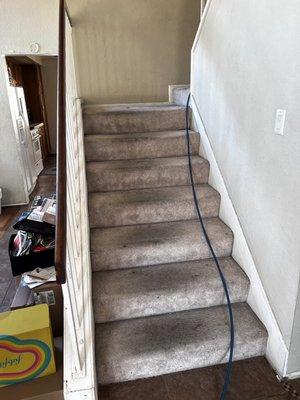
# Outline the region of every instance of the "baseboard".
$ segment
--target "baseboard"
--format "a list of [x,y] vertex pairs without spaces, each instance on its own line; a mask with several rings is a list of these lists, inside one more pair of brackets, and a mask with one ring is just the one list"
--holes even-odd
[[294,372],[286,374],[286,377],[291,380],[295,379],[299,379],[300,377],[300,371],[296,372]]
[[266,354],[268,360],[280,377],[286,376],[286,367],[288,352],[278,325],[270,305],[255,265],[240,223],[229,195],[221,172],[219,168],[203,123],[200,112],[194,97],[192,95],[191,106],[193,111],[192,128],[200,134],[200,154],[210,162],[210,171],[209,184],[217,190],[221,196],[220,217],[230,228],[233,232],[234,236],[233,257],[243,269],[249,278],[251,283],[249,295],[247,301],[250,306],[266,327],[269,335]]

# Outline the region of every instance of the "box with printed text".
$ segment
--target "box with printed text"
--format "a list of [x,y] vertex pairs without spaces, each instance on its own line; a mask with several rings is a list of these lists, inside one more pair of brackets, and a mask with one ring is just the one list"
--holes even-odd
[[35,306],[16,310],[0,314],[0,387],[28,381],[36,378],[52,374],[56,372],[54,356],[52,333],[49,312],[49,308],[47,304],[42,304]]

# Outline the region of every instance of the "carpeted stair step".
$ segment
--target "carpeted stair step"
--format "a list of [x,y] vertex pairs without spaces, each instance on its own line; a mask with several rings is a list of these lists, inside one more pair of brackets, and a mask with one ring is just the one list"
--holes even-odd
[[[182,186],[180,187],[169,187],[149,189],[145,189],[99,193],[90,193],[89,198],[90,227],[107,227],[150,223],[196,219],[196,214],[191,187],[189,186]],[[203,217],[218,217],[220,201],[220,195],[210,185],[204,184],[196,187],[197,192],[202,209]]]
[[[188,162],[187,157],[170,157],[168,158],[161,158],[137,160],[110,161],[98,162],[88,162],[86,166],[87,170],[88,190],[93,192],[119,190],[123,190],[170,186],[182,186],[191,184],[188,169]],[[209,163],[201,157],[197,156],[193,158],[193,168],[196,184],[207,183],[209,171]]]
[[143,103],[139,104],[102,105],[88,105],[83,108],[83,122],[85,134],[106,134],[133,133],[157,131],[176,130],[185,129],[185,107],[175,105],[168,103]]
[[[226,306],[219,306],[149,317],[133,319],[96,325],[96,352],[98,375],[98,381],[102,384],[132,380],[203,367],[223,363],[228,360],[229,335],[228,322],[228,312]],[[236,360],[265,355],[267,335],[264,327],[246,303],[235,303],[233,307],[235,326],[235,342],[234,359]]]
[[[114,135],[87,135],[85,138],[85,152],[87,161],[125,160],[142,159],[164,157],[168,157],[183,156],[187,154],[186,132],[184,130],[180,131],[174,131],[154,132],[138,133]],[[196,155],[199,154],[199,135],[194,132],[190,132],[192,154]]]
[[[167,103],[148,104],[96,105],[84,107],[83,116],[85,135],[86,169],[88,182],[93,290],[93,299],[96,328],[95,340],[98,381],[103,384],[132,380],[224,363],[228,360],[229,336],[228,310],[221,281],[210,251],[196,217],[189,177],[185,131],[185,107]],[[227,280],[233,305],[235,328],[235,347],[234,356],[236,360],[265,354],[267,341],[267,331],[246,303],[249,287],[249,279],[232,258],[233,235],[230,229],[217,217],[220,203],[220,195],[208,185],[209,163],[199,156],[199,135],[191,131],[194,176],[206,228]]]
[[[97,229],[91,229],[91,250],[92,266],[94,271],[127,268],[177,262],[205,259],[212,257],[197,220],[185,221],[138,225]],[[215,251],[218,257],[226,257],[231,255],[233,239],[233,235],[230,229],[218,218],[209,218],[204,220],[210,238]]]
[[[211,260],[193,261],[121,270],[93,272],[93,293],[94,315],[96,323],[149,316],[220,305],[226,303],[223,286],[215,263]],[[249,280],[237,263],[231,258],[220,259],[220,265],[227,281],[232,302],[246,302],[249,288]]]

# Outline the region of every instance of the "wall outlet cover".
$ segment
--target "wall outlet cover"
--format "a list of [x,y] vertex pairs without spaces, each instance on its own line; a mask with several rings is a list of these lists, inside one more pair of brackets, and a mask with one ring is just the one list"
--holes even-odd
[[274,133],[280,135],[284,135],[284,130],[286,115],[286,110],[282,109],[277,109],[276,113],[275,126]]

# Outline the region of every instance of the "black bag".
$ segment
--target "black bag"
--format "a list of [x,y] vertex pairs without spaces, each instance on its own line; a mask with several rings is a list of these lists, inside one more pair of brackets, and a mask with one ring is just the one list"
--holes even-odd
[[13,276],[17,276],[22,274],[22,273],[31,271],[38,267],[43,268],[54,266],[54,260],[55,250],[54,248],[50,248],[40,252],[31,252],[27,255],[19,256],[13,256],[14,246],[14,240],[17,235],[12,235],[9,242],[9,253],[11,264],[12,272]]
[[55,226],[46,222],[41,222],[28,219],[29,215],[30,215],[31,211],[27,211],[29,212],[23,212],[20,216],[18,220],[13,226],[14,229],[23,231],[31,233],[41,234],[46,235],[55,236]]

